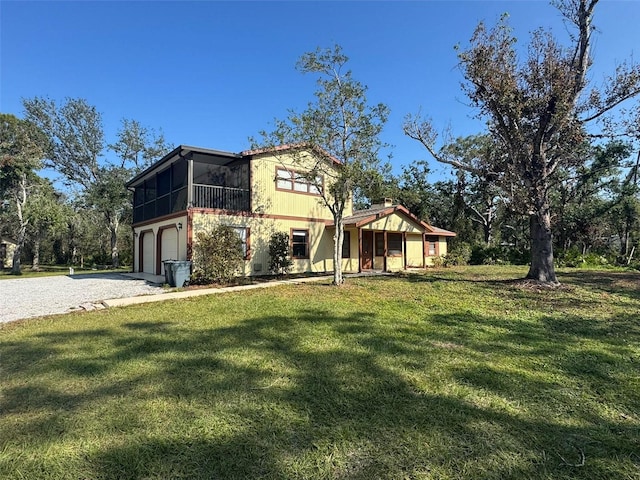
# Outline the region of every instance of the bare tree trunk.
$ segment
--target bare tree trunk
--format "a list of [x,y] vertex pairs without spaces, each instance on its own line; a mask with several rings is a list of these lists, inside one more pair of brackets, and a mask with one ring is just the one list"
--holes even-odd
[[119,227],[119,217],[117,213],[113,213],[113,216],[107,218],[109,226],[110,238],[110,246],[112,266],[114,268],[119,268],[120,264],[118,247],[117,242],[117,235]]
[[491,246],[492,242],[493,242],[492,227],[491,223],[489,221],[483,225],[484,234],[484,238],[485,244],[487,247]]
[[548,208],[545,212],[538,214],[530,214],[530,221],[531,257],[531,263],[529,271],[526,278],[546,283],[558,283],[555,272],[553,250],[553,240],[551,226],[551,217]]
[[21,275],[21,256],[26,238],[26,230],[28,222],[24,220],[23,209],[27,199],[26,182],[26,176],[24,173],[19,183],[20,191],[16,193],[15,200],[16,201],[17,215],[19,222],[19,228],[17,242],[13,255],[12,264],[12,275]]
[[40,246],[41,242],[40,237],[39,235],[36,235],[34,239],[33,245],[33,249],[32,256],[33,254],[32,265],[32,271],[39,271],[40,269],[39,262],[40,264]]
[[119,258],[119,253],[117,243],[117,227],[110,226],[110,241],[111,253],[112,267],[117,269],[120,265]]
[[17,240],[17,243],[13,253],[12,264],[12,269],[11,273],[14,275],[21,275],[21,255],[24,243],[26,236],[26,225],[20,229]]

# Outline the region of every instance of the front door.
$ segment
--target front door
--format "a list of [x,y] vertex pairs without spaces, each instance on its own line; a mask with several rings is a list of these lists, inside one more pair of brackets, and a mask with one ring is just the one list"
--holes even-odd
[[374,244],[373,240],[374,236],[372,231],[362,230],[362,270],[369,270],[373,269],[373,248]]

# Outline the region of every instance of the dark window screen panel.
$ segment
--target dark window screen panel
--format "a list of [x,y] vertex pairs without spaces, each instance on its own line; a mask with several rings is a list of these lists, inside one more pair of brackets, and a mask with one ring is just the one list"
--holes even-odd
[[174,212],[183,211],[187,209],[187,187],[179,190],[172,192],[171,197],[171,204],[172,208],[171,211]]
[[153,202],[146,203],[144,206],[144,219],[146,220],[154,218],[156,216],[155,211],[155,201],[151,201]]
[[134,223],[143,221],[144,219],[144,208],[143,206],[139,206],[135,208],[134,207],[133,218]]
[[147,180],[144,182],[145,194],[145,203],[148,202],[155,200],[156,196],[156,191],[155,176],[154,178]]
[[144,193],[145,193],[143,184],[140,186],[136,187],[134,193],[134,206],[138,207],[144,204]]
[[187,160],[181,159],[174,163],[172,167],[173,189],[176,190],[187,186],[187,173],[188,175]]
[[158,197],[171,193],[171,169],[169,168],[158,174],[157,179],[157,193]]
[[156,201],[156,212],[157,216],[161,216],[166,215],[171,213],[171,195],[166,195],[159,197]]

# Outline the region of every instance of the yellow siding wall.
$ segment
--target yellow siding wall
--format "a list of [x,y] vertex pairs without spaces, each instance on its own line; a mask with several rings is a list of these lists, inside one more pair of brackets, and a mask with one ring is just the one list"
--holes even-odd
[[[400,271],[404,269],[404,257],[402,256],[397,256],[393,257],[387,257],[387,271],[394,272]],[[383,264],[381,263],[381,268]]]
[[[313,164],[310,157],[298,156],[293,157],[290,155],[285,154],[277,156],[267,155],[256,156],[251,162],[252,194],[252,206],[254,212],[271,215],[308,218],[316,218],[330,220],[334,219],[320,196],[292,191],[284,191],[276,189],[276,171],[278,167],[302,172],[310,170]],[[350,199],[344,215],[352,215],[352,200]],[[325,184],[329,179],[324,174]]]
[[446,237],[439,237],[439,255],[446,256],[447,254],[447,242]]
[[271,235],[276,232],[283,231],[290,235],[290,229],[304,229],[309,230],[309,250],[310,254],[308,259],[293,259],[291,273],[318,272],[333,271],[333,230],[326,230],[324,222],[310,222],[303,220],[276,219],[268,217],[230,216],[222,216],[200,213],[193,213],[193,232],[202,230],[209,231],[220,223],[230,226],[250,228],[250,240],[251,258],[244,263],[242,275],[264,275],[269,274],[269,261],[268,246]]
[[408,234],[406,237],[407,261],[407,267],[423,267],[423,239],[422,235],[412,235]]
[[396,213],[374,221],[364,226],[363,229],[382,231],[391,231],[413,233],[422,233],[422,228],[400,215]]

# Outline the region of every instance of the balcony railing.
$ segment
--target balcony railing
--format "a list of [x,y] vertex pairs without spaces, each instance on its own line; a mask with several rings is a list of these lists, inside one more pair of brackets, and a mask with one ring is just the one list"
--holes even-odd
[[250,211],[250,190],[235,188],[198,184],[194,184],[193,199],[193,206],[197,208],[204,208],[219,209],[235,211]]

